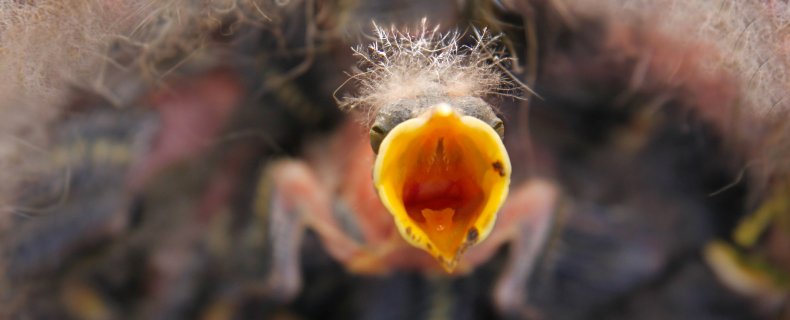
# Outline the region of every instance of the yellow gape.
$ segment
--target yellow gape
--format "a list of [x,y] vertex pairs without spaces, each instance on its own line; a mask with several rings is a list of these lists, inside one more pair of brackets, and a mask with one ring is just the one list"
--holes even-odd
[[472,245],[486,238],[493,228],[498,210],[507,196],[511,170],[509,157],[499,136],[491,126],[474,117],[460,115],[447,104],[438,104],[420,116],[403,122],[392,129],[381,143],[374,167],[374,184],[384,205],[393,216],[399,232],[411,244],[428,252],[435,257],[448,272],[453,271],[463,253]]

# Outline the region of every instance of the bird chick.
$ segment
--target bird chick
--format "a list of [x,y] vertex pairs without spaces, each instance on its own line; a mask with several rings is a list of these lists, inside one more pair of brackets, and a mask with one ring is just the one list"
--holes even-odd
[[507,196],[511,171],[510,160],[503,143],[504,125],[490,105],[481,98],[491,94],[513,95],[513,86],[500,70],[507,61],[495,50],[496,38],[489,36],[485,30],[475,32],[474,45],[461,45],[462,36],[458,32],[440,33],[437,27],[429,29],[424,18],[416,32],[400,31],[394,28],[387,30],[374,24],[377,39],[365,49],[361,47],[354,51],[361,60],[361,71],[353,76],[361,88],[356,96],[345,98],[340,105],[347,109],[360,109],[369,118],[371,147],[377,154],[373,171],[374,184],[381,201],[390,213],[401,236],[411,244],[431,254],[448,273],[454,270],[465,251],[473,245],[487,238],[493,228],[497,213]]

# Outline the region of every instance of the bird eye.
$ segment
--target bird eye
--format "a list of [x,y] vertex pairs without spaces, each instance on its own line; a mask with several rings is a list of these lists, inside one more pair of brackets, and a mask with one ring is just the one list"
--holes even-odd
[[374,153],[378,153],[378,151],[379,147],[383,140],[386,135],[386,132],[380,126],[376,125],[375,125],[371,128],[370,133],[370,140],[371,146],[374,152]]
[[493,128],[497,133],[500,137],[500,138],[504,140],[504,125],[503,121],[497,118],[492,125]]

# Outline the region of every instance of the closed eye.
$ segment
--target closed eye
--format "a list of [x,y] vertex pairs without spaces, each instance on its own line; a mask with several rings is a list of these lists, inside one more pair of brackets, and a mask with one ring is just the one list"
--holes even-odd
[[385,137],[386,136],[386,132],[382,128],[377,125],[375,125],[371,128],[370,133],[370,140],[371,146],[374,152],[374,153],[378,153],[378,150],[381,143]]
[[502,120],[498,119],[496,119],[494,123],[492,125],[493,129],[496,131],[500,138],[504,140],[504,124]]

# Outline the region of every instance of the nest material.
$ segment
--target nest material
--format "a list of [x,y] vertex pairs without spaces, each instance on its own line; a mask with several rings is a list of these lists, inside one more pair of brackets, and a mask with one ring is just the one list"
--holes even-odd
[[75,96],[74,87],[82,88],[107,100],[122,108],[136,99],[135,91],[127,89],[135,84],[159,83],[162,79],[208,59],[202,59],[218,50],[208,50],[218,31],[223,35],[236,33],[278,20],[274,6],[269,0],[185,0],[163,1],[142,0],[138,1],[114,0],[52,0],[30,1],[0,0],[0,73],[4,80],[0,82],[0,158],[0,166],[4,171],[0,176],[0,204],[8,203],[6,196],[17,182],[39,168],[35,161],[48,159],[46,148],[49,127],[63,114],[69,101]]

